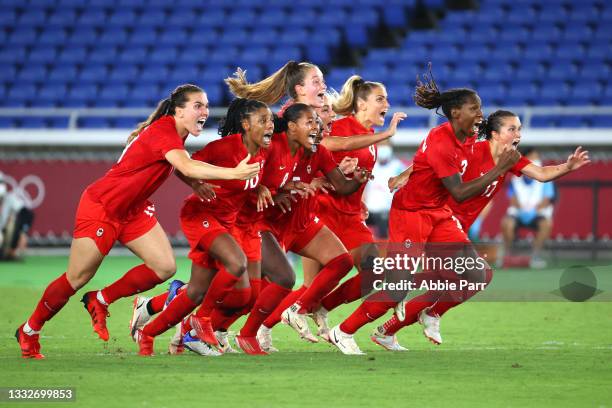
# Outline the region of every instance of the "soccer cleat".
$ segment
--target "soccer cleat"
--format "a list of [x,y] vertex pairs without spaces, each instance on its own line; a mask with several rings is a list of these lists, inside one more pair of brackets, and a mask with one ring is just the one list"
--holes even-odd
[[103,341],[108,341],[109,335],[106,325],[106,318],[110,316],[107,306],[101,303],[97,300],[97,291],[86,292],[81,301],[91,317],[93,329]]
[[406,316],[405,309],[405,308],[407,301],[408,300],[404,299],[403,300],[396,304],[394,308],[394,313],[400,322],[404,321]]
[[198,317],[192,314],[189,318],[189,322],[191,326],[196,332],[196,336],[204,342],[214,347],[218,347],[219,345],[218,341],[213,331],[210,317]]
[[167,307],[170,302],[175,298],[177,294],[179,289],[185,285],[185,283],[180,280],[174,280],[170,283],[169,287],[167,299],[166,299],[164,308],[165,307]]
[[271,335],[272,329],[265,326],[262,324],[258,330],[256,338],[260,345],[262,349],[266,352],[270,353],[275,352],[279,350],[272,345],[272,337]]
[[135,339],[138,344],[139,348],[139,355],[144,356],[153,356],[154,337],[143,334],[142,329],[136,331]]
[[419,315],[419,322],[423,327],[423,334],[433,343],[437,345],[442,344],[442,339],[440,333],[440,316],[436,315],[435,316],[431,316],[427,313],[428,309],[422,310]]
[[383,333],[377,328],[373,332],[370,338],[373,342],[379,345],[385,349],[389,351],[408,351],[408,349],[400,345],[397,340],[397,336],[395,335],[390,336]]
[[537,269],[543,269],[547,267],[548,265],[546,260],[539,256],[533,255],[529,263],[530,268]]
[[178,323],[176,326],[175,334],[173,336],[169,344],[168,353],[174,355],[182,354],[184,351],[183,337],[182,330],[182,324]]
[[225,354],[239,353],[237,350],[232,347],[230,342],[229,340],[229,336],[227,331],[215,331],[214,334],[218,341],[220,350]]
[[365,353],[360,350],[353,337],[353,335],[342,332],[339,325],[331,329],[329,334],[330,336],[330,342],[338,348],[343,354],[350,355],[364,355]]
[[262,349],[256,337],[245,337],[238,335],[235,339],[236,344],[240,349],[244,351],[245,354],[254,355],[267,355],[268,353]]
[[15,333],[15,337],[21,349],[22,354],[22,358],[44,359],[44,356],[40,352],[39,334],[28,335],[23,331],[24,323],[17,329]]
[[219,356],[223,354],[217,350],[209,344],[200,340],[195,334],[193,330],[185,335],[182,340],[185,348],[197,354],[204,356]]
[[312,318],[317,326],[317,335],[329,343],[329,335],[328,316],[328,312],[325,308],[321,306],[318,310],[312,313]]
[[133,339],[137,330],[142,329],[151,318],[151,316],[147,309],[147,302],[151,299],[143,296],[135,296],[133,303],[133,312],[132,317],[129,325],[130,331],[130,335]]
[[284,311],[283,311],[281,316],[282,322],[288,325],[298,332],[301,338],[309,342],[314,343],[318,343],[318,339],[312,334],[306,320],[306,315],[298,313],[300,306],[299,304],[294,304]]

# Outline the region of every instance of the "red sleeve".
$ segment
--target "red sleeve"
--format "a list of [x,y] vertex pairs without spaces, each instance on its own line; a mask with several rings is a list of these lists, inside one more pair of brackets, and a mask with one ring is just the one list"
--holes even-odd
[[172,123],[160,119],[158,123],[151,125],[156,127],[150,136],[150,142],[153,150],[160,153],[163,158],[169,151],[177,149],[181,150],[185,150],[183,138],[181,139]]
[[330,133],[330,136],[351,136],[350,128],[349,127],[346,119],[342,119],[336,120],[332,122]]
[[323,174],[327,174],[333,170],[338,166],[331,154],[323,145],[318,145],[316,155],[317,153],[317,170],[320,170]]
[[521,176],[521,170],[529,164],[531,164],[531,161],[523,156],[521,156],[519,160],[510,170],[513,174],[517,176]]
[[427,161],[432,168],[437,177],[441,179],[462,172],[456,158],[455,147],[445,142],[446,138],[441,135],[436,135],[430,134],[425,142],[426,146],[426,152]]

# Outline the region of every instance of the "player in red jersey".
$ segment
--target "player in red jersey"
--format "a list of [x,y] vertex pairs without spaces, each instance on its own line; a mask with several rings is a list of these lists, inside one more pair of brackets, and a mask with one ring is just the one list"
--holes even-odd
[[[246,259],[244,253],[229,232],[234,224],[236,217],[250,191],[258,186],[261,170],[254,178],[244,181],[223,181],[215,183],[220,187],[215,190],[216,199],[206,202],[193,193],[186,199],[181,211],[181,226],[190,244],[191,250],[189,256],[192,261],[192,269],[191,278],[186,290],[181,291],[155,319],[136,332],[136,340],[139,345],[139,355],[149,355],[153,353],[153,338],[177,324],[201,302],[199,310],[189,319],[199,338],[212,345],[217,345],[210,323],[210,315],[217,301],[221,300],[240,278],[246,270]],[[193,155],[194,159],[204,160],[221,165],[233,165],[242,161],[245,156],[259,168],[263,169],[266,154],[265,149],[270,145],[273,129],[272,114],[266,105],[260,101],[238,99],[232,102],[228,110],[227,118],[221,133],[222,138],[207,144],[204,148]]]
[[[346,158],[356,159],[359,167],[372,171],[376,160],[376,142],[382,140],[374,134],[373,126],[382,126],[389,107],[386,90],[382,83],[365,81],[359,76],[353,75],[346,81],[338,98],[333,105],[333,111],[346,117],[332,122],[330,134],[333,138],[324,138],[322,142],[324,146],[331,144],[333,157],[339,163]],[[371,269],[371,259],[379,254],[374,241],[374,237],[362,219],[362,199],[365,183],[359,190],[348,196],[340,196],[333,192],[319,195],[317,214],[342,242],[350,252],[354,263],[360,271]],[[346,302],[351,302],[361,297],[361,273],[344,283],[324,299],[321,306],[313,315],[318,327],[318,334],[328,339],[327,312]],[[370,144],[353,150],[337,149],[337,142],[327,142],[336,139],[350,140],[359,137],[366,137]],[[389,136],[395,133],[398,123],[407,116],[402,112],[395,112],[388,128],[385,132]],[[311,269],[319,267],[307,260],[304,264],[305,276],[311,275]]]
[[[440,92],[431,76],[425,75],[426,83],[418,81],[415,93],[416,105],[430,109],[441,109],[449,121],[433,129],[419,147],[413,161],[413,171],[407,184],[395,194],[390,213],[389,227],[390,243],[403,243],[409,247],[430,242],[462,243],[469,244],[469,240],[453,217],[450,209],[446,203],[450,196],[460,202],[481,193],[490,184],[514,165],[521,155],[514,149],[503,150],[500,160],[492,170],[481,177],[468,182],[462,182],[461,178],[467,167],[467,150],[473,145],[479,125],[483,118],[479,97],[475,91],[468,89],[456,89]],[[388,292],[376,292],[365,300],[354,313],[341,324],[330,330],[330,341],[346,354],[363,354],[353,339],[353,335],[359,328],[383,315],[388,310],[398,303]],[[484,282],[489,275],[486,267],[464,272],[463,278],[470,281]]]
[[195,85],[183,85],[176,88],[167,99],[160,102],[156,110],[131,134],[126,147],[116,164],[100,179],[92,184],[84,191],[77,210],[74,234],[67,271],[48,286],[30,318],[17,329],[16,336],[24,358],[44,358],[40,353],[39,334],[45,322],[51,319],[68,301],[71,296],[91,279],[117,239],[142,259],[145,263],[130,270],[118,281],[100,292],[88,292],[82,300],[92,317],[93,328],[104,341],[108,340],[108,332],[106,328],[107,305],[117,299],[150,289],[175,273],[175,262],[170,244],[163,230],[154,217],[154,205],[147,200],[170,175],[173,167],[191,177],[214,179],[249,179],[260,171],[258,164],[248,165],[244,159],[233,169],[219,167],[191,159],[184,148],[184,141],[188,134],[199,135],[208,116],[208,100],[203,90]]
[[[411,325],[418,321],[423,325],[425,336],[435,344],[441,344],[442,340],[439,330],[440,317],[450,309],[466,301],[444,301],[451,296],[443,292],[429,291],[410,300],[405,305],[403,322],[396,315],[375,330],[371,336],[372,341],[391,351],[407,350],[398,344],[396,334],[402,327]],[[514,112],[499,110],[490,115],[480,126],[479,134],[483,141],[476,142],[468,152],[468,165],[462,178],[466,181],[473,180],[488,172],[496,165],[504,148],[518,145],[521,137],[521,121]],[[541,182],[550,181],[576,170],[589,163],[588,152],[579,147],[568,158],[565,164],[540,167],[523,157],[508,171],[518,176],[523,174]],[[480,194],[460,203],[450,197],[448,203],[454,215],[460,222],[464,231],[468,230],[481,212],[499,191],[508,173],[501,175],[495,180]],[[411,172],[406,172],[390,181],[390,190],[408,181]]]

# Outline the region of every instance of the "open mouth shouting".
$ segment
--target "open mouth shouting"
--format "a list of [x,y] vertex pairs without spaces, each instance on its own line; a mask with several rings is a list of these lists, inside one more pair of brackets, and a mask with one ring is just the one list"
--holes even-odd
[[520,142],[520,139],[515,139],[512,144],[513,148],[515,148],[515,150],[518,146]]
[[477,134],[479,131],[481,123],[482,125],[482,120],[479,120],[475,122],[472,127],[472,132]]
[[266,148],[267,147],[270,145],[272,137],[272,133],[267,133],[263,135],[263,140],[262,138],[263,144]]
[[204,118],[199,118],[197,121],[196,128],[197,126],[198,131],[202,132],[205,123],[207,119],[207,117],[202,117]]

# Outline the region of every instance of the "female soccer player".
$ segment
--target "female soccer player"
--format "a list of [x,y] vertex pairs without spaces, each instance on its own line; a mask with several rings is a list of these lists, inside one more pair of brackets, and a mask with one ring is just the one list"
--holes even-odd
[[[344,84],[339,98],[335,102],[333,108],[336,113],[346,117],[332,123],[330,135],[338,138],[351,139],[358,135],[370,135],[372,145],[353,150],[332,151],[333,157],[338,162],[347,157],[356,158],[360,167],[372,170],[376,161],[376,147],[373,126],[382,126],[390,106],[388,102],[386,90],[382,83],[365,81],[359,76],[353,75]],[[378,250],[375,244],[373,235],[362,220],[362,199],[365,183],[359,190],[349,196],[339,196],[333,192],[319,196],[318,215],[340,239],[350,252],[354,262],[360,271],[372,269],[370,263],[372,258],[378,256]],[[342,304],[354,301],[361,297],[361,273],[344,283],[322,301],[322,305],[312,316],[319,327],[318,334],[327,340],[327,312]],[[407,115],[403,112],[397,112],[393,116],[387,132],[394,134],[397,126]],[[313,264],[306,263],[306,269]]]
[[203,90],[195,85],[188,84],[177,87],[170,96],[159,103],[157,109],[130,135],[127,145],[118,161],[106,175],[86,188],[82,196],[77,210],[74,234],[67,271],[47,287],[33,313],[26,322],[17,329],[16,336],[24,358],[44,358],[40,351],[39,334],[45,322],[51,319],[68,301],[71,296],[91,279],[117,239],[142,259],[145,263],[130,270],[118,281],[99,292],[88,292],[82,300],[92,317],[94,329],[102,340],[107,341],[109,337],[105,322],[108,304],[120,298],[148,290],[167,279],[175,273],[175,262],[169,241],[154,215],[155,208],[148,199],[170,175],[173,167],[190,177],[212,179],[237,179],[248,180],[259,172],[259,163],[247,164],[250,157],[246,157],[234,164],[235,168],[222,168],[190,158],[184,147],[184,142],[188,134],[199,135],[208,116],[208,100]]
[[[441,108],[448,121],[432,130],[419,147],[413,161],[413,171],[407,184],[395,194],[390,212],[389,229],[389,242],[394,243],[408,243],[412,246],[430,242],[464,243],[469,245],[469,240],[455,220],[446,202],[450,196],[460,202],[483,192],[486,187],[511,168],[518,160],[520,156],[514,148],[503,151],[497,164],[487,174],[468,182],[462,182],[461,178],[467,167],[467,152],[473,145],[478,127],[483,118],[481,108],[480,99],[475,91],[462,88],[440,92],[432,77],[425,75],[426,83],[418,81],[415,93],[416,105],[429,109]],[[367,323],[376,319],[397,304],[386,292],[377,292],[366,299],[350,317],[330,331],[330,341],[346,354],[363,354],[353,339],[354,332]],[[488,274],[485,268],[464,272],[463,277],[471,281],[483,282]]]
[[[190,244],[191,250],[189,256],[192,261],[192,274],[187,289],[179,293],[155,319],[136,332],[136,339],[139,344],[139,355],[149,355],[153,353],[153,338],[177,324],[201,302],[199,312],[190,317],[190,323],[200,339],[212,345],[218,344],[210,326],[210,314],[215,305],[238,280],[246,270],[246,259],[244,253],[230,233],[231,229],[249,191],[257,187],[261,174],[261,170],[255,177],[244,182],[236,181],[217,182],[216,199],[204,203],[195,193],[187,198],[181,210],[181,226]],[[262,169],[266,155],[265,149],[270,145],[273,131],[272,113],[264,103],[252,100],[236,99],[230,104],[225,125],[221,131],[222,138],[207,144],[204,148],[193,155],[194,158],[221,165],[232,165],[241,161],[242,157],[247,156]]]
[[[440,318],[445,312],[468,300],[452,301],[448,293],[429,291],[412,299],[405,304],[405,317],[402,322],[395,316],[376,329],[371,336],[372,341],[391,351],[405,349],[397,343],[396,334],[401,328],[413,324],[418,320],[423,326],[425,336],[435,344],[442,344],[442,338],[439,331]],[[473,149],[468,150],[468,166],[462,178],[466,181],[473,180],[488,172],[499,162],[502,151],[506,148],[512,146],[516,147],[521,139],[521,123],[518,115],[510,111],[498,110],[487,117],[480,126],[479,135],[482,140],[474,144]],[[540,167],[523,157],[509,171],[518,176],[523,174],[541,182],[551,181],[590,163],[588,152],[579,147],[568,158],[565,164]],[[480,213],[500,190],[507,174],[502,174],[487,187],[484,192],[460,203],[450,197],[448,204],[454,215],[460,222],[464,231],[468,231]],[[407,182],[410,173],[406,172],[393,180],[389,188],[393,190],[396,185]]]

